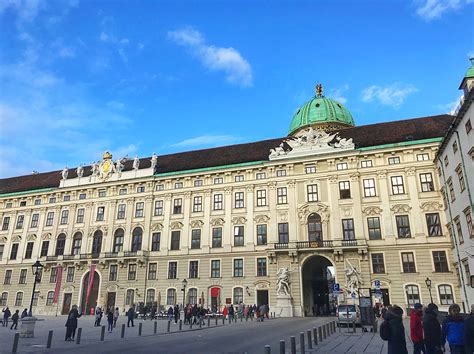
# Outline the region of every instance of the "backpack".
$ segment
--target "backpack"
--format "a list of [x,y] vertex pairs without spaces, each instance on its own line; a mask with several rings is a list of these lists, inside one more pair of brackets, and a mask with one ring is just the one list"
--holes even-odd
[[381,323],[380,327],[379,332],[380,330],[380,336],[382,340],[387,341],[390,339],[390,326],[387,320],[385,320]]

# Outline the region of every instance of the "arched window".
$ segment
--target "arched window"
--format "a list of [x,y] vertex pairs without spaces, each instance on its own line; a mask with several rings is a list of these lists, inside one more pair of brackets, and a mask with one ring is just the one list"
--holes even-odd
[[0,306],[6,306],[7,304],[8,296],[8,292],[3,292],[0,297]]
[[192,305],[193,305],[197,304],[198,298],[197,291],[198,290],[194,288],[190,288],[188,292],[188,303]]
[[167,290],[167,300],[166,304],[169,305],[175,305],[176,303],[176,289],[171,288]]
[[57,256],[64,255],[64,251],[66,239],[66,235],[63,233],[59,234],[56,241],[56,246],[55,255]]
[[54,291],[49,291],[47,294],[46,305],[53,305],[54,295]]
[[155,300],[155,290],[153,289],[148,289],[146,295],[146,305],[150,306],[153,305],[153,304]]
[[405,288],[407,298],[407,302],[410,307],[414,307],[415,304],[420,302],[419,287],[416,285],[407,285]]
[[233,302],[234,304],[238,304],[243,303],[243,288],[241,287],[237,287],[233,289]]
[[113,252],[120,252],[123,250],[124,236],[124,230],[120,228],[116,230],[114,234],[114,239]]
[[18,306],[22,306],[23,292],[18,292],[16,293],[15,306],[20,307]]
[[452,288],[450,285],[446,284],[442,284],[438,286],[439,294],[440,301],[441,305],[449,305],[454,304],[454,300],[453,295]]
[[308,238],[310,242],[321,241],[322,241],[323,237],[322,230],[321,216],[318,214],[312,213],[314,214],[309,215],[307,220],[308,224]]
[[130,306],[134,304],[134,290],[132,289],[128,289],[126,293],[126,298],[125,305],[130,305]]
[[100,254],[101,250],[102,240],[103,234],[101,230],[96,230],[93,237],[92,250],[92,254],[96,254],[94,255]]
[[133,252],[141,250],[142,240],[142,236],[143,232],[141,228],[139,227],[137,227],[133,230],[132,235],[132,244],[131,251]]
[[80,232],[78,232],[74,234],[73,238],[73,242],[71,254],[74,255],[79,255],[81,250],[82,237],[82,233]]

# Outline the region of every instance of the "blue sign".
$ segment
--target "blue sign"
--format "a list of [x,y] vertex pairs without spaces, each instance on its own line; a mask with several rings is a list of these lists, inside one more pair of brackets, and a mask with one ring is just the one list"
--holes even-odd
[[338,283],[334,283],[333,286],[333,291],[335,292],[339,292],[340,290],[340,284]]
[[380,280],[376,280],[374,281],[375,287],[376,289],[380,289],[381,285]]
[[354,292],[353,291],[351,295],[352,299],[356,299],[356,293]]

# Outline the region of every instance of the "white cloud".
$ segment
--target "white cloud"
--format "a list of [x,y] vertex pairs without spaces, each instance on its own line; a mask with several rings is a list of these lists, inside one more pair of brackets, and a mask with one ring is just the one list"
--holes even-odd
[[405,84],[397,82],[387,86],[383,86],[373,85],[364,89],[362,92],[362,101],[367,102],[372,102],[375,100],[379,102],[380,104],[396,108],[403,104],[406,98],[411,94],[418,92],[418,89],[414,86],[410,84]]
[[349,90],[349,86],[347,83],[342,86],[342,87],[330,89],[328,94],[327,96],[335,100],[344,105],[347,101],[347,98],[342,94],[345,92]]
[[235,49],[231,47],[227,48],[206,44],[205,40],[201,33],[193,28],[189,27],[182,29],[168,32],[168,38],[177,44],[186,47],[191,53],[199,59],[202,65],[211,70],[216,71],[223,71],[226,75],[226,80],[231,83],[244,87],[252,86],[253,79],[251,66],[247,60]]
[[196,137],[187,139],[171,145],[173,147],[210,147],[226,145],[233,144],[243,140],[239,137],[228,135],[203,135]]
[[109,101],[108,103],[107,101],[107,106],[111,108],[116,110],[120,110],[124,109],[124,103],[117,101]]
[[17,14],[19,22],[32,22],[37,16],[42,7],[45,3],[39,0],[4,0],[0,2],[0,14],[9,10],[13,11]]
[[438,109],[442,111],[442,113],[453,114],[451,115],[455,114],[456,109],[460,103],[462,98],[463,98],[463,96],[462,94],[459,98],[453,101],[446,104],[441,104],[434,106]]
[[473,0],[416,0],[415,2],[417,6],[416,12],[418,16],[419,16],[425,20],[430,21],[441,18],[446,12],[459,9],[465,5],[470,4]]

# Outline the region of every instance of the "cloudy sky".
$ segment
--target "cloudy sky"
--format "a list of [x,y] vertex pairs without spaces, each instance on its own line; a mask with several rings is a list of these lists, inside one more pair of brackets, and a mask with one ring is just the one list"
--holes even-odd
[[301,1],[80,1],[0,0],[0,177],[18,176],[36,170],[42,172],[99,160],[104,150],[110,150],[115,158],[126,155],[145,157],[153,153],[162,154],[285,136],[292,116],[298,107],[313,96],[315,83],[322,82],[326,96],[339,100],[352,112],[357,125],[451,112],[461,94],[457,87],[469,65],[468,57],[474,55],[473,0]]

